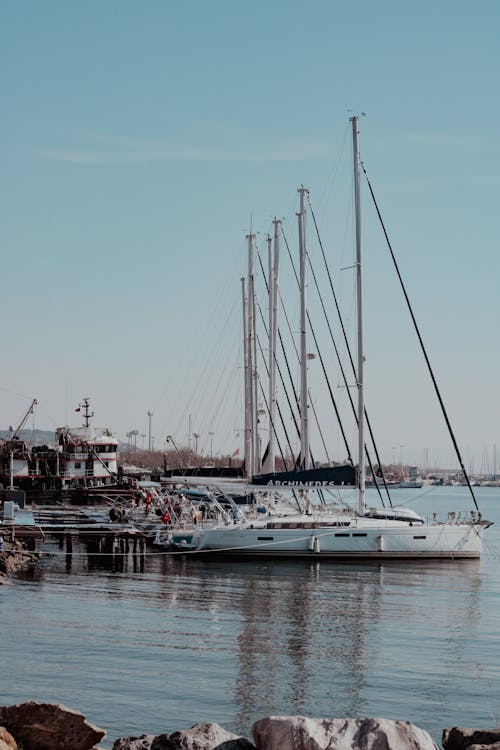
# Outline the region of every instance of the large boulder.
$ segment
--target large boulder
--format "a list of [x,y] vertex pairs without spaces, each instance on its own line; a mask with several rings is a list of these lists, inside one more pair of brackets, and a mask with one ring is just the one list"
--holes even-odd
[[258,750],[439,750],[428,733],[409,722],[395,721],[373,718],[339,719],[316,719],[299,716],[273,716],[257,721],[252,728],[253,739]]
[[490,750],[495,750],[494,745],[500,743],[500,729],[483,730],[460,727],[450,727],[443,730],[442,743],[445,750],[464,750],[476,745],[480,745],[490,746]]
[[87,722],[84,715],[60,704],[39,703],[31,701],[22,704],[6,707],[0,707],[0,725],[4,726],[15,738],[18,744],[23,746],[23,750],[80,750],[90,750],[106,736],[105,732]]
[[171,734],[162,734],[157,736],[149,735],[143,735],[139,737],[126,737],[116,740],[113,746],[113,750],[216,750],[255,750],[254,746],[247,739],[231,733],[217,724],[202,723],[185,730],[177,731]]
[[17,742],[14,738],[8,731],[4,726],[0,726],[0,750],[17,750],[18,745]]
[[165,739],[165,745],[156,747],[153,745],[151,750],[216,750],[255,750],[254,746],[247,739],[229,732],[217,724],[205,723],[200,723],[187,730],[183,730],[175,732],[169,735],[164,735]]

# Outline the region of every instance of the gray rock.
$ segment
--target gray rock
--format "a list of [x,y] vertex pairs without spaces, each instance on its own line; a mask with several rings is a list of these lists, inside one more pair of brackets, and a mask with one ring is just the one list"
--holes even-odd
[[70,750],[89,750],[106,736],[105,732],[87,722],[84,715],[60,704],[39,703],[31,701],[19,705],[0,707],[0,722],[15,738],[18,744],[23,746],[23,750]]
[[155,735],[148,734],[137,737],[133,737],[133,736],[120,738],[115,741],[112,750],[165,750],[170,736],[169,734]]
[[155,738],[155,735],[146,734],[139,737],[125,737],[117,739],[114,743],[112,750],[151,750],[152,743]]
[[252,728],[252,733],[257,750],[439,750],[428,733],[409,722],[393,721],[375,718],[339,719],[316,719],[299,716],[273,716],[257,721]]
[[39,560],[41,554],[37,552],[31,552],[25,549],[20,542],[11,543],[6,541],[7,548],[0,552],[0,572],[4,574],[10,574],[28,567]]
[[496,729],[484,730],[459,727],[453,727],[444,729],[442,737],[442,743],[445,750],[464,750],[474,745],[482,745],[491,746],[496,743],[500,743],[500,730]]
[[[244,738],[229,732],[217,724],[205,723],[200,723],[187,730],[178,731],[168,735],[163,735],[165,743],[157,746],[153,745],[151,750],[216,750],[256,750],[250,741]],[[161,736],[156,739],[160,740]]]
[[163,734],[155,737],[151,746],[151,750],[165,750],[170,747],[169,742],[170,738],[170,734]]

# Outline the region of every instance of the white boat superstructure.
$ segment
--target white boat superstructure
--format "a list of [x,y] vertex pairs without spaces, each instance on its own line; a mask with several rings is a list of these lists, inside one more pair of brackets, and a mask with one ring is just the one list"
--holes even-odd
[[56,430],[57,454],[59,465],[59,475],[62,479],[62,488],[79,486],[86,487],[111,485],[116,482],[118,468],[117,463],[118,441],[107,428],[99,428],[81,427],[75,428],[63,427]]

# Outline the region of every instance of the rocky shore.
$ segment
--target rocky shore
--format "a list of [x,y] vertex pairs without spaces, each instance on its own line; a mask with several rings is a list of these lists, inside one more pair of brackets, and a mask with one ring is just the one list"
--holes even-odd
[[[112,750],[440,750],[428,733],[409,722],[372,718],[317,719],[300,716],[271,716],[256,721],[250,729],[251,739],[231,733],[217,724],[198,724],[188,729],[157,735],[147,734],[119,738],[113,743]],[[31,701],[17,705],[0,707],[0,750],[104,750],[105,731],[89,723],[83,714],[59,704],[50,704]],[[443,730],[442,743],[443,750],[500,750],[500,729],[483,730],[452,727]]]
[[27,550],[23,543],[18,540],[8,541],[4,539],[0,553],[0,584],[7,582],[6,576],[30,566],[38,561],[40,556],[38,552]]

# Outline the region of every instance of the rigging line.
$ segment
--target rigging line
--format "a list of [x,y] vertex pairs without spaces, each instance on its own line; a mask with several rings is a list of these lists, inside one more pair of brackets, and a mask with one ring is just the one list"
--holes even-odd
[[[341,363],[340,358],[331,329],[330,324],[319,288],[313,266],[309,257],[309,266],[312,272],[318,294],[325,316],[334,348],[337,355],[338,362],[343,376],[344,382],[351,405],[356,423],[358,425],[358,419],[356,410],[343,368]],[[354,465],[341,420],[326,372],[321,353],[317,344],[315,333],[311,325],[311,330],[316,346],[330,394],[344,442],[348,455],[348,460],[352,466]],[[365,453],[373,480],[383,507],[386,507],[384,502],[368,448],[365,442],[364,448]],[[375,450],[380,469],[381,466],[377,451]],[[392,503],[388,492],[389,501],[392,508]],[[365,416],[367,418],[366,409]]]
[[[278,400],[276,400],[276,405],[282,426],[292,458],[293,458],[293,451],[284,419]],[[295,422],[298,433],[298,426],[293,414],[292,408],[278,361],[275,360],[285,394],[287,398],[288,404]],[[261,339],[257,336],[260,352],[265,365],[267,375],[269,376],[269,370],[260,340]],[[262,309],[259,303],[257,305],[266,335],[268,335],[267,328]],[[282,457],[286,470],[289,469],[280,447],[280,452],[282,453]],[[276,430],[273,424],[274,433],[279,445],[278,435]],[[266,408],[270,418],[269,406],[268,408],[267,399],[265,399],[266,403]]]
[[214,392],[212,401],[213,409],[212,413],[208,415],[209,419],[208,423],[218,429],[219,429],[222,417],[224,404],[226,403],[229,391],[234,379],[234,368],[228,368],[228,371],[226,372],[225,379],[221,376],[219,381],[219,385]]
[[330,396],[334,409],[347,453],[349,463],[353,466],[353,460],[350,449],[339,412],[337,406],[332,390],[330,382],[327,373],[323,357],[319,348],[315,332],[310,323],[309,315],[307,312],[307,315],[311,331],[325,379]]
[[[356,370],[342,316],[333,284],[333,282],[320,235],[315,215],[308,195],[308,202],[316,232],[324,263],[328,276],[330,288],[332,293],[344,340],[355,379],[356,377]],[[335,342],[331,328],[319,289],[315,273],[310,260],[309,263],[327,323],[330,334],[337,358],[340,367],[350,403],[352,408],[356,423],[359,423],[357,412],[347,381],[347,380]],[[365,406],[364,414],[367,425],[384,486],[390,506],[392,507],[392,501],[380,458],[377,446],[367,411]],[[384,506],[384,503],[368,449],[365,443],[365,454],[367,458],[373,480],[382,503]]]
[[[275,362],[280,379],[290,412],[298,435],[300,435],[300,431],[297,422],[292,406],[290,398],[279,362],[275,355]],[[288,433],[281,408],[278,399],[276,402],[277,409],[292,459],[294,461],[293,457],[294,453]],[[261,316],[262,323],[267,336],[268,334],[267,325],[262,312],[260,304],[257,305]],[[257,253],[263,274],[266,286],[268,289],[267,281],[262,264],[262,260],[259,253]],[[288,364],[280,332],[278,328],[278,336],[279,334],[284,357],[288,367]],[[289,368],[288,369],[289,375],[293,386],[293,382]],[[288,466],[284,458],[285,469],[288,470]],[[266,370],[268,370],[267,363],[266,364]],[[294,394],[296,399],[298,398],[294,392]],[[277,436],[276,430],[275,435]]]
[[312,399],[310,390],[308,387],[308,393],[311,406],[315,419],[325,453],[327,461],[330,465],[331,461],[328,452],[328,451],[321,428],[314,403]]
[[416,320],[399,268],[386,228],[381,215],[367,171],[363,162],[360,163],[363,170],[379,221],[381,225],[386,241],[403,293],[417,337],[419,341],[435,391],[444,418],[455,450],[456,455],[477,511],[480,513],[477,501],[465,467],[462,458],[443,400],[418,326]]
[[[278,328],[278,335],[282,352],[284,358],[294,397],[296,406],[299,415],[300,417],[300,402],[294,382],[284,344],[281,332]],[[288,328],[288,331],[294,347],[298,362],[300,362],[300,358],[291,326],[279,288],[278,287],[278,292],[282,308]],[[300,430],[293,412],[292,412],[298,436],[300,437]]]
[[[217,345],[210,347],[208,335],[204,335],[202,339],[206,345],[203,351],[200,349],[197,350],[198,367],[191,367],[191,372],[198,372],[199,374],[197,378],[189,383],[185,382],[181,384],[178,390],[176,403],[181,403],[184,399],[185,407],[181,414],[176,427],[177,434],[181,428],[181,424],[185,422],[189,410],[196,406],[196,401],[199,397],[199,393],[206,385],[206,373],[212,369],[215,365],[214,363],[219,362],[224,345],[224,337],[220,335],[217,339]],[[237,301],[235,298],[230,307],[226,309],[225,316],[220,330],[224,331],[227,327],[228,323],[234,318],[234,311],[237,305]],[[204,333],[208,334],[208,327]],[[189,387],[189,395],[186,393]],[[204,359],[204,366],[201,365]]]
[[[280,331],[278,330],[278,335],[279,337],[283,355],[286,363],[288,372],[294,395],[299,416],[300,416],[300,400],[295,388],[286,353]],[[279,288],[278,287],[278,292],[284,316],[288,326],[288,330],[294,347],[298,362],[300,363],[300,357],[296,345],[291,326]],[[311,448],[309,449],[309,453],[313,467],[315,469],[315,463]],[[294,415],[293,417],[299,438],[300,438],[300,430]],[[262,267],[262,260],[259,255],[259,259],[263,274],[265,279],[264,269]],[[289,250],[290,260],[291,258],[290,252]]]
[[[286,439],[292,460],[292,462],[294,461],[293,454],[293,450],[289,436],[286,428],[282,411],[279,403],[277,400],[276,406],[280,419]],[[284,464],[285,470],[289,470],[288,464],[284,458]]]
[[348,122],[344,130],[340,147],[337,149],[337,153],[334,159],[330,170],[325,181],[325,185],[323,189],[323,196],[320,196],[320,205],[325,203],[327,199],[327,193],[331,191],[336,182],[338,173],[340,169],[343,160],[347,142],[350,134],[351,128],[350,122]]
[[226,407],[230,395],[235,386],[234,383],[237,370],[234,362],[231,362],[231,366],[219,373],[218,384],[214,387],[210,396],[207,396],[204,402],[200,401],[199,406],[193,410],[194,417],[193,421],[194,425],[194,432],[204,434],[213,429],[218,430],[221,422],[228,414]]
[[[217,402],[219,397],[219,391],[223,391],[221,397],[227,396],[227,392],[234,379],[234,373],[238,370],[239,356],[239,349],[235,354],[233,351],[231,359],[228,357],[217,379],[217,384],[214,388],[212,384],[212,395],[210,409],[204,414],[208,416],[208,424],[213,424],[220,415],[219,411],[220,407]],[[203,403],[209,399],[206,395],[203,399],[200,399],[200,411],[203,407]]]
[[[288,360],[281,332],[279,326],[277,331],[283,356],[286,366],[296,406],[299,411],[299,402]],[[275,356],[275,360],[280,378],[288,403],[290,411],[298,436],[300,436],[300,432],[294,411],[291,402],[277,358]],[[262,264],[262,260],[259,253],[256,253],[263,272],[265,282],[267,287],[267,282]],[[283,301],[280,294],[280,300],[285,317],[285,318],[289,324],[288,319],[286,314],[286,310],[283,305]],[[289,325],[289,329],[293,340],[293,336]],[[266,327],[265,321],[263,326]]]
[[[283,354],[286,364],[299,415],[300,415],[300,405],[298,396],[295,389],[286,353],[280,331],[277,330]],[[278,293],[280,298],[281,306],[287,322],[290,335],[292,339],[297,357],[300,362],[300,358],[295,343],[289,320],[284,303],[278,287]],[[288,393],[282,378],[279,366],[277,368],[279,372],[282,383],[288,402],[299,438],[300,438],[300,430],[294,413],[292,409]],[[269,292],[269,287],[265,271],[264,271],[262,259],[259,252],[257,252],[258,257],[266,288]],[[314,469],[316,465],[311,449],[308,451]],[[264,328],[267,333],[267,327],[261,310],[260,310]],[[289,440],[288,442],[292,458],[293,458],[293,452]],[[276,357],[275,361],[278,366]]]
[[[353,461],[350,449],[339,412],[337,406],[320,349],[318,343],[314,328],[312,324],[308,310],[306,310],[307,319],[314,341],[318,354],[331,399],[342,436],[350,464],[353,465]],[[297,283],[300,288],[300,283],[297,274],[283,228],[282,229],[282,233]],[[308,254],[309,265],[311,268],[311,262]]]
[[[288,331],[292,340],[294,350],[296,354],[297,360],[300,364],[300,356],[297,347],[295,339],[287,312],[284,303],[283,299],[281,295],[281,292],[278,288],[278,293],[280,301],[283,311],[287,325]],[[298,396],[297,399],[298,402]]]
[[[286,460],[283,452],[279,438],[270,414],[269,406],[265,392],[262,383],[259,378],[258,382],[266,409],[267,410],[270,422],[270,427],[274,432],[278,446],[279,451],[284,465],[287,468]],[[257,337],[261,354],[263,354],[262,349],[260,342],[259,337]]]
[[[237,301],[236,297],[232,302],[229,311],[225,304],[222,310],[223,301],[225,298],[223,293],[216,296],[216,304],[208,314],[204,316],[205,326],[200,340],[206,343],[204,347],[198,347],[191,358],[191,369],[190,374],[199,373],[204,373],[209,365],[207,361],[211,357],[215,357],[215,347],[210,345],[209,333],[219,322],[221,316],[222,320],[221,330],[225,330],[228,322],[232,319]],[[173,403],[181,403],[188,387],[190,390],[190,400],[195,395],[198,389],[198,384],[192,377],[188,383],[187,378],[177,390],[177,397]],[[168,388],[163,391],[157,402],[158,411],[168,392]],[[222,337],[217,340],[222,345]],[[192,364],[196,356],[197,363]],[[183,414],[181,421],[186,417]],[[201,366],[204,362],[205,367]],[[204,378],[203,374],[199,377]]]
[[[296,407],[300,412],[298,400],[298,396],[296,390],[293,379],[285,349],[283,339],[280,331],[278,329],[278,335],[282,352],[285,362],[286,367],[290,381],[295,402]],[[292,416],[298,436],[300,433],[297,422],[295,413],[292,407],[292,405],[285,388],[290,409]],[[278,370],[281,376],[281,370],[278,366]]]
[[3,386],[0,386],[0,391],[3,391],[12,395],[14,395],[31,400],[34,398],[32,395],[29,395],[12,390]]
[[[296,282],[300,290],[300,283],[295,267],[291,253],[283,227],[281,225],[281,230],[282,236],[286,246],[289,258],[293,272],[295,276]],[[281,304],[282,304],[290,335],[291,336],[298,362],[300,363],[300,357],[295,341],[288,316],[286,312],[279,288],[278,291]]]
[[[271,425],[270,429],[273,429],[278,444],[282,459],[286,467],[286,463],[280,444],[276,429],[271,419],[270,408],[260,379],[259,377],[258,382],[263,395],[266,409]],[[269,368],[259,336],[256,334],[257,341],[262,360],[264,364],[267,376],[269,377]],[[260,303],[257,301],[257,307],[259,311],[266,336],[269,336],[268,331]],[[284,423],[282,422],[283,429],[284,429],[286,435],[286,429]],[[289,444],[291,449],[290,442]]]

